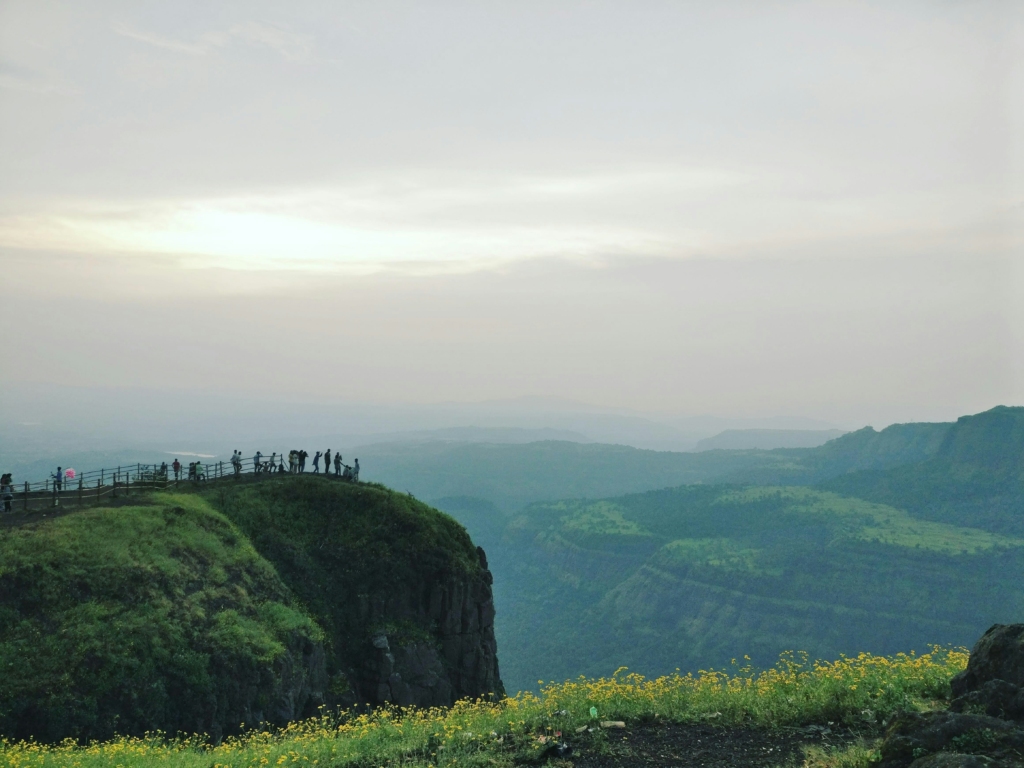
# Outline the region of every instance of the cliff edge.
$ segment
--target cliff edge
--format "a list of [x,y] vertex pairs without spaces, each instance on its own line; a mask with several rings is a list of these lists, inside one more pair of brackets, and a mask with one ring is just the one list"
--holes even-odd
[[0,550],[0,736],[44,741],[108,739],[117,734],[141,735],[148,731],[205,733],[215,740],[262,723],[277,725],[317,713],[319,707],[363,704],[448,705],[459,699],[504,696],[498,668],[490,574],[484,554],[455,520],[409,497],[379,486],[292,476],[217,484],[193,493],[155,493],[115,505],[37,520],[3,532]]

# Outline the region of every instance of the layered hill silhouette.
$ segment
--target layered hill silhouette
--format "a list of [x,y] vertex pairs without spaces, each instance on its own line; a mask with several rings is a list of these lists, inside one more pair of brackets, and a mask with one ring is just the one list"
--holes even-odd
[[505,512],[514,512],[533,502],[576,497],[600,498],[686,484],[733,483],[811,485],[857,470],[882,469],[925,460],[937,452],[951,423],[915,423],[894,425],[880,431],[867,427],[814,448],[790,448],[770,450],[711,450],[691,453],[645,450],[628,446],[548,440],[524,444],[474,443],[451,441],[380,444],[360,447],[359,452],[374,479],[394,488],[408,490],[433,503],[452,497],[469,497],[485,500]]

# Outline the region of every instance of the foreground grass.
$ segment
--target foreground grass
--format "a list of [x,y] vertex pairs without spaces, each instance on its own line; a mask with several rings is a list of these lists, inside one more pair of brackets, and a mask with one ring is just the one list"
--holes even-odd
[[802,768],[867,768],[879,759],[877,746],[861,743],[839,748],[832,748],[812,746],[805,749],[805,758]]
[[[200,738],[125,738],[81,747],[69,742],[54,746],[0,740],[0,768],[131,766],[181,766],[185,768],[234,768],[298,764],[326,766],[507,766],[540,753],[547,739],[608,718],[635,722],[654,719],[682,722],[706,720],[722,725],[749,724],[777,726],[830,722],[875,726],[900,711],[930,707],[947,698],[949,678],[966,667],[967,652],[936,648],[929,654],[880,657],[866,654],[833,662],[813,662],[787,653],[773,669],[758,671],[737,665],[730,672],[714,671],[649,679],[620,670],[612,678],[543,684],[539,695],[524,693],[497,703],[463,701],[448,709],[386,709],[359,715],[345,713],[299,722],[272,733],[256,732],[212,746]],[[838,765],[833,756],[819,755],[817,765]]]

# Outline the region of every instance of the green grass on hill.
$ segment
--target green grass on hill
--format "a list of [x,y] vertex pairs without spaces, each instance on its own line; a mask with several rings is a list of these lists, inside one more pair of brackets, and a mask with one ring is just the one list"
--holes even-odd
[[960,553],[974,553],[996,547],[1024,547],[1024,539],[1003,536],[979,529],[923,520],[913,517],[905,511],[886,505],[802,487],[755,487],[722,494],[719,498],[719,504],[740,503],[755,503],[772,497],[789,502],[794,513],[821,517],[838,535],[858,540],[877,542],[902,547],[919,548],[937,552]]
[[918,519],[894,507],[804,487],[760,487],[693,486],[610,500],[588,501],[566,501],[537,505],[524,511],[526,517],[569,538],[589,535],[652,536],[677,542],[698,542],[724,535],[737,542],[755,540],[771,530],[826,530],[829,543],[840,539],[859,540],[946,553],[973,553],[996,547],[1024,547],[1024,540],[977,529]]
[[297,642],[319,642],[324,635],[266,562],[232,523],[196,495],[156,493],[130,506],[93,509],[7,531],[0,538],[0,733],[11,735],[31,733],[44,740],[73,735],[83,738],[109,738],[116,733],[142,733],[153,722],[167,722],[186,730],[207,727],[219,717],[245,719],[239,707],[247,686],[254,685],[268,699],[274,692],[257,681]]

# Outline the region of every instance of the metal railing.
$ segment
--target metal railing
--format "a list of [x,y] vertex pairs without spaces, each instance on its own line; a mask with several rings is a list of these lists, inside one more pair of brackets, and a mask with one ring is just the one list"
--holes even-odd
[[333,472],[329,466],[322,473],[307,467],[301,470],[298,463],[288,464],[285,455],[272,454],[270,458],[261,456],[258,465],[255,457],[243,458],[235,462],[222,460],[207,462],[198,461],[180,465],[180,470],[176,474],[171,463],[147,464],[140,463],[77,473],[73,478],[59,478],[56,473],[46,480],[13,484],[3,489],[3,500],[11,502],[11,512],[72,505],[83,506],[109,498],[127,498],[143,492],[240,479],[244,476],[255,478],[280,474],[322,474],[343,480],[358,481],[358,476],[353,474],[352,467],[342,464]]

